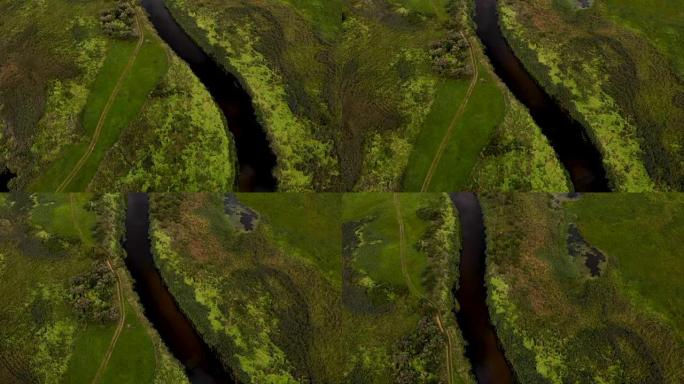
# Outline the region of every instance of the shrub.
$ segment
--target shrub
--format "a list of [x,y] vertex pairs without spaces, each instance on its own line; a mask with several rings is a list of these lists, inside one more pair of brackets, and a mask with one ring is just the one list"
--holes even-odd
[[129,0],[118,0],[114,7],[111,9],[103,11],[100,16],[100,21],[105,34],[111,37],[124,40],[129,39],[135,39],[138,35],[134,26],[135,9]]
[[430,51],[430,55],[433,63],[433,70],[443,76],[457,78],[471,76],[473,72],[473,68],[469,61],[469,45],[461,33],[454,30],[451,30],[446,38],[432,44]]
[[96,262],[90,271],[83,273],[72,278],[69,291],[72,307],[81,320],[103,323],[115,321],[119,318],[119,312],[113,304],[114,276],[107,266],[102,262]]

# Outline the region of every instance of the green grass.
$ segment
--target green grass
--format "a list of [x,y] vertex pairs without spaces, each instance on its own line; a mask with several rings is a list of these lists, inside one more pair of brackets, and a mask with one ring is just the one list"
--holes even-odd
[[[390,284],[394,286],[402,286],[406,291],[410,289],[402,270],[399,254],[399,231],[398,220],[393,200],[388,194],[366,193],[344,195],[344,203],[345,211],[343,216],[345,221],[361,220],[368,216],[373,217],[373,221],[363,228],[364,237],[367,243],[360,245],[358,250],[359,254],[355,259],[354,266],[368,274],[370,278],[382,284]],[[422,282],[427,263],[426,255],[411,246],[418,242],[427,229],[428,223],[417,216],[417,212],[420,207],[428,205],[430,201],[435,199],[435,195],[401,194],[399,198],[400,210],[406,233],[406,266],[411,282],[418,292],[410,292],[420,297],[426,292]]]
[[[283,191],[309,190],[326,191],[418,191],[442,138],[452,121],[469,79],[451,80],[434,72],[429,54],[431,44],[443,38],[448,33],[444,23],[450,18],[462,26],[455,28],[471,35],[466,23],[465,1],[457,1],[457,12],[447,15],[447,1],[412,0],[365,2],[352,6],[340,1],[329,2],[289,0],[275,3],[172,0],[167,3],[178,22],[222,65],[240,78],[251,94],[257,112],[268,133],[279,161],[276,173]],[[445,191],[471,184],[470,176],[493,132],[502,123],[505,110],[502,95],[486,70],[472,101],[473,105],[459,121],[441,168],[437,170],[434,191]]]
[[[677,239],[682,235],[684,202],[678,195],[656,194],[613,194],[583,195],[576,200],[542,194],[491,194],[482,198],[487,234],[487,279],[490,313],[508,358],[521,382],[604,382],[608,383],[647,382],[677,383],[683,368],[672,356],[681,355],[683,349],[681,283],[678,277],[684,265],[678,255]],[[576,225],[587,247],[596,247],[606,258],[600,263],[598,275],[591,275],[584,256],[570,251],[569,230],[571,224]]]
[[209,93],[181,59],[171,55],[168,70],[145,102],[139,115],[121,134],[120,138],[103,159],[97,173],[89,186],[92,191],[130,190],[163,192],[168,191],[229,191],[233,189],[236,171],[236,156],[232,138],[222,114]]
[[505,111],[505,104],[503,95],[495,82],[485,68],[480,68],[484,81],[480,80],[462,117],[454,129],[453,138],[448,144],[428,190],[433,191],[454,191],[461,190],[468,185],[473,168],[481,152],[489,142],[497,126],[502,122]]
[[[403,180],[403,191],[420,191],[435,155],[450,125],[459,106],[463,101],[469,82],[465,80],[446,80],[439,83],[431,110],[418,136],[409,161]],[[452,141],[460,141],[460,137],[452,136]]]
[[134,308],[130,304],[126,303],[126,318],[124,328],[118,340],[106,371],[102,377],[102,383],[150,383],[154,382],[156,358],[155,355],[155,348],[150,338],[149,332],[140,321]]
[[684,44],[684,35],[682,31],[684,27],[684,3],[680,0],[669,1],[649,0],[633,0],[629,1],[607,0],[604,6],[608,14],[614,17],[627,26],[641,32],[662,51],[679,71],[680,76],[684,78],[684,58],[681,53],[681,48]]
[[[2,305],[0,309],[1,349],[13,358],[15,362],[29,376],[40,377],[53,382],[59,381],[67,367],[71,354],[71,348],[75,336],[82,328],[71,309],[67,293],[68,282],[70,278],[90,268],[91,261],[88,252],[82,252],[80,244],[63,243],[50,249],[39,246],[38,228],[34,227],[29,217],[35,203],[26,195],[17,200],[17,196],[12,196],[13,205],[0,208],[1,217],[11,219],[0,238],[4,266],[0,270],[0,294]],[[60,204],[50,204],[50,197],[42,202],[39,196],[35,209],[44,211],[45,217],[52,217],[52,213],[60,208]],[[65,225],[57,218],[47,223],[45,232],[53,228],[63,233],[47,233],[51,236],[68,236],[74,234],[68,231],[64,232]],[[13,382],[17,379],[2,366],[0,370],[0,381]],[[93,225],[88,225],[84,230],[91,231]],[[60,220],[71,220],[70,215]],[[61,202],[62,206],[68,203]]]
[[[4,35],[0,49],[0,73],[4,85],[0,91],[0,168],[7,166],[18,175],[13,181],[13,189],[54,192],[86,152],[102,112],[138,40],[124,41],[108,37],[100,24],[99,14],[115,4],[112,0],[77,2],[62,0],[47,0],[34,5],[18,0],[9,0],[2,5],[0,34]],[[142,9],[138,8],[146,38],[141,50],[106,118],[96,146],[81,169],[66,188],[67,192],[139,190],[172,191],[230,190],[234,184],[235,164],[234,146],[224,118],[208,92],[185,64],[161,42]]]
[[[126,322],[101,381],[109,383],[149,383],[158,382],[182,384],[187,382],[179,363],[173,359],[149,324],[143,320],[141,308],[137,304],[128,275],[120,265],[120,245],[116,242],[112,248],[109,239],[120,240],[122,207],[116,204],[116,198],[101,199],[87,194],[59,194],[45,195],[11,194],[0,198],[0,222],[3,226],[0,236],[0,348],[3,358],[0,362],[0,382],[7,383],[23,382],[78,383],[90,383],[101,363],[116,328],[116,321],[102,323],[78,316],[70,297],[73,278],[91,270],[96,262],[90,247],[100,248],[119,270],[126,303]],[[116,296],[114,284],[101,290],[111,289],[111,305]]]
[[[481,65],[480,72],[481,76],[461,118],[455,124],[451,138],[437,167],[427,191],[459,191],[470,185],[473,169],[479,159],[480,154],[490,141],[496,129],[503,120],[506,107],[501,91],[487,68]],[[416,161],[417,167],[421,171],[407,176],[405,183],[405,190],[419,191],[432,161],[431,157],[421,160]],[[424,148],[423,156],[430,152],[433,159],[442,138],[438,141],[432,140],[425,140],[433,143],[433,148]],[[453,114],[448,118],[448,112],[443,115],[450,124],[458,104],[458,102],[451,105],[450,109],[443,109],[442,113],[449,111]]]
[[339,254],[340,232],[337,225],[340,216],[341,204],[340,196],[335,194],[322,194],[316,197],[305,194],[287,194],[287,199],[274,199],[272,194],[239,194],[240,200],[263,215],[263,219],[270,225],[275,239],[288,254],[292,256],[296,255],[312,261],[317,265],[326,276],[336,283],[340,282],[339,272],[341,268]]
[[675,11],[678,2],[658,2],[639,0],[624,2],[597,2],[589,9],[579,10],[575,2],[561,1],[532,1],[507,0],[500,2],[501,18],[504,33],[517,55],[531,73],[551,95],[583,125],[602,154],[604,165],[613,188],[619,191],[634,192],[681,190],[683,184],[681,144],[684,140],[680,127],[684,121],[684,111],[679,100],[684,88],[681,72],[681,61],[673,59],[684,35],[676,20],[681,11]]
[[619,271],[621,285],[636,303],[655,312],[665,314],[673,326],[684,336],[684,284],[678,277],[684,275],[684,264],[680,258],[681,246],[680,240],[684,237],[684,196],[677,194],[630,194],[617,197],[609,195],[591,195],[577,201],[568,203],[568,211],[575,215],[578,226],[589,242],[610,255],[614,255]]
[[[456,337],[458,333],[451,312],[457,238],[452,207],[445,195],[401,195],[400,200],[406,231],[406,257],[411,277],[419,291],[411,292],[403,276],[398,251],[398,225],[392,194],[279,194],[275,195],[237,194],[239,200],[259,213],[259,223],[253,231],[247,233],[234,218],[226,216],[221,195],[154,195],[151,201],[153,223],[152,234],[154,257],[171,291],[204,338],[243,382],[350,382],[394,383],[400,372],[417,375],[426,381],[444,379],[444,345],[434,320],[437,311]],[[365,219],[369,214],[378,216],[359,230],[364,241],[348,253],[351,237],[346,222]],[[470,382],[469,366],[462,354],[463,344],[459,337],[454,344],[454,367],[465,382]],[[398,349],[407,351],[408,362],[398,362]],[[424,297],[429,297],[436,306],[428,308]],[[418,243],[428,246],[430,250],[416,248]],[[377,247],[371,244],[378,240],[383,242]],[[370,286],[368,277],[377,283]]]
[[86,210],[86,204],[92,200],[92,196],[85,194],[52,194],[50,195],[39,195],[39,205],[35,207],[32,212],[31,219],[32,223],[43,228],[48,232],[80,240],[83,245],[87,247],[93,244],[94,241],[91,229],[94,225],[97,218],[93,212]]
[[[121,133],[138,114],[149,94],[166,71],[168,66],[166,52],[160,41],[151,30],[147,30],[143,45],[128,76],[123,80],[121,88],[106,117],[98,142],[86,162],[76,176],[66,187],[64,191],[82,191],[86,190],[106,152],[118,139]],[[83,125],[86,132],[85,141],[74,145],[68,149],[62,158],[50,166],[49,170],[30,189],[38,191],[49,191],[57,189],[85,153],[105,106],[134,50],[136,42],[121,42],[117,41],[112,44],[102,69],[92,87],[88,103],[83,113]]]
[[343,0],[284,0],[283,2],[291,3],[297,10],[304,14],[306,18],[312,22],[320,32],[322,37],[328,40],[334,40],[340,33],[341,27],[340,22],[343,13],[346,9]]
[[115,330],[115,325],[106,325],[92,324],[85,327],[75,338],[72,357],[69,362],[69,366],[62,379],[62,383],[88,383],[92,381],[99,367],[101,361],[105,354]]

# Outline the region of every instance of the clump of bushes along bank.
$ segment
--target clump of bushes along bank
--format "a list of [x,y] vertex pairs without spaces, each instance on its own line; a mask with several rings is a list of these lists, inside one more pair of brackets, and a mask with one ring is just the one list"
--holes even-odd
[[446,38],[432,44],[430,51],[430,55],[432,60],[433,70],[442,76],[454,78],[461,78],[471,76],[473,72],[472,66],[469,62],[468,55],[469,45],[461,33],[455,30],[451,30]]
[[104,33],[111,37],[124,40],[137,38],[138,34],[135,29],[135,10],[130,0],[118,0],[113,8],[103,11],[100,16],[100,20]]
[[469,44],[462,32],[463,26],[461,25],[459,16],[462,12],[461,8],[463,4],[457,1],[450,1],[447,6],[447,10],[449,17],[446,26],[448,32],[446,37],[433,43],[430,48],[430,55],[432,62],[433,70],[441,76],[455,78],[462,78],[472,76],[474,69],[471,64],[469,58]]
[[116,321],[119,317],[119,310],[113,305],[114,276],[105,263],[101,261],[96,261],[90,270],[71,279],[69,292],[72,306],[72,308],[81,320],[103,323]]

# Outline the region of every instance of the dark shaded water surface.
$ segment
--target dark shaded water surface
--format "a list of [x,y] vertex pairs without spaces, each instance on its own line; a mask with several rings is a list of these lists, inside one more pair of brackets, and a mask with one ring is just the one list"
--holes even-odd
[[258,122],[250,96],[241,85],[235,76],[227,72],[197,45],[172,17],[162,0],[140,0],[160,37],[173,49],[175,53],[187,63],[195,74],[209,91],[224,115],[234,138],[239,166],[239,191],[259,191],[266,192],[275,190],[277,183],[273,173],[276,163],[276,157],[270,147],[265,131]]
[[478,383],[483,384],[503,384],[515,382],[514,376],[506,360],[497,338],[496,332],[490,320],[489,313],[486,301],[487,295],[485,284],[485,231],[480,203],[474,193],[457,193],[451,195],[452,202],[458,210],[461,228],[462,248],[461,253],[459,287],[455,294],[461,310],[456,314],[459,326],[466,342],[466,356],[470,361]]
[[132,193],[127,196],[126,233],[124,247],[127,254],[126,265],[134,279],[134,289],[140,298],[146,316],[160,335],[164,343],[175,357],[182,363],[192,383],[202,384],[225,383],[236,383],[229,373],[225,371],[217,356],[203,340],[187,317],[182,313],[165,284],[153,260],[149,235],[149,202],[146,194]]
[[529,109],[532,116],[550,142],[561,162],[567,170],[576,191],[583,192],[604,192],[610,189],[600,153],[588,137],[583,126],[576,121],[551,98],[528,72],[509,46],[502,33],[498,21],[497,0],[475,0],[476,5],[474,19],[477,26],[477,33],[485,47],[485,51],[498,75],[516,97],[520,101]]
[[0,174],[0,192],[9,192],[9,183],[13,178],[17,176],[17,175],[11,172],[8,168],[4,168]]

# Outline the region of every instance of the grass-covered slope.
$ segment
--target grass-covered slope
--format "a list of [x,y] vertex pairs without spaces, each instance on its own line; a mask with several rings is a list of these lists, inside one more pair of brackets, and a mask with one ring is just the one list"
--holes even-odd
[[[276,172],[280,190],[360,190],[451,191],[473,186],[494,189],[510,188],[554,190],[566,190],[566,179],[550,147],[526,112],[507,100],[507,95],[490,69],[470,31],[467,2],[463,0],[355,0],[311,1],[289,0],[270,1],[166,0],[166,4],[176,19],[191,36],[224,67],[238,76],[251,95],[260,121],[265,128],[278,159]],[[446,39],[463,43],[456,59],[465,69],[452,76],[436,70],[433,59],[434,45]],[[517,139],[501,143],[502,136],[513,132]]]
[[108,195],[97,198],[83,194],[32,195],[31,194],[0,195],[0,383],[188,383],[183,370],[166,350],[156,333],[143,316],[122,261],[120,244],[122,207],[120,196]]
[[684,350],[684,303],[682,296],[684,286],[680,277],[684,271],[680,240],[684,235],[684,198],[677,194],[600,194],[572,197],[541,194],[501,194],[483,197],[483,204],[487,234],[487,277],[490,311],[507,356],[520,382],[680,383],[684,373],[680,360]]
[[681,0],[667,1],[634,0],[624,1],[527,0],[499,0],[501,22],[505,34],[517,54],[536,79],[576,118],[586,126],[594,142],[602,153],[609,178],[615,189],[623,191],[684,190],[684,155],[681,150],[684,140],[684,70],[681,51],[684,40],[684,4]]
[[[0,45],[0,164],[5,164],[19,176],[11,184],[11,189],[40,191],[131,190],[227,190],[233,186],[234,170],[231,137],[209,95],[189,71],[158,38],[140,8],[127,0],[78,2],[59,0],[37,1],[19,1],[9,0],[0,5],[2,41]],[[128,38],[113,37],[100,13],[130,3],[130,28]],[[208,158],[210,171],[200,177],[197,169],[206,165]],[[167,142],[180,135],[184,140]]]
[[457,276],[458,227],[453,209],[444,195],[388,195],[290,194],[266,195],[261,194],[219,195],[196,194],[192,195],[154,195],[151,200],[153,254],[163,276],[180,305],[206,340],[242,383],[303,383],[312,382],[345,383],[351,382],[386,383],[471,382],[468,363],[463,356],[463,342],[451,311],[453,304],[451,289]]

